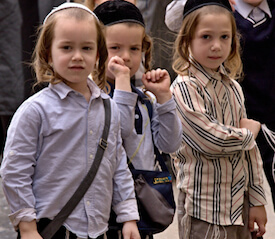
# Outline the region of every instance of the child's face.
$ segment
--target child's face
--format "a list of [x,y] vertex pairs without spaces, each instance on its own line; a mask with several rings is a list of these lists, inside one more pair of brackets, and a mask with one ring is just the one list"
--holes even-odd
[[53,65],[54,71],[58,73],[72,89],[77,89],[79,86],[87,84],[87,78],[89,74],[93,71],[97,58],[97,32],[95,24],[93,19],[93,22],[85,20],[80,21],[73,18],[65,17],[59,17],[55,26],[54,33],[54,37],[52,43],[50,61]]
[[264,0],[244,0],[242,1],[256,7],[257,6]]
[[222,14],[206,14],[201,17],[195,31],[194,36],[191,42],[190,47],[192,55],[201,65],[205,67],[216,71],[221,64],[226,60],[229,55],[231,50],[232,36],[232,28],[230,18],[229,16]]
[[[144,29],[141,25],[137,24],[128,25],[127,23],[120,23],[106,27],[106,43],[108,51],[108,60],[114,56],[118,56],[123,59],[124,63],[130,70],[130,76],[132,77],[138,70],[141,62],[142,56],[142,42],[144,34]],[[107,70],[107,76],[112,79],[114,78],[112,74]]]

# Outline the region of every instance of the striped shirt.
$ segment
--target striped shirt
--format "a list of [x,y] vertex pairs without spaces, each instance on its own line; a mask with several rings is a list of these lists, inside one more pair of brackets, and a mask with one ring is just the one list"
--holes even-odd
[[223,66],[221,66],[219,72],[214,73],[204,69],[196,62],[190,67],[186,76],[178,76],[171,86],[171,90],[174,96],[177,106],[177,110],[183,126],[182,144],[179,150],[173,155],[178,172],[177,179],[177,187],[186,193],[186,200],[185,207],[188,215],[213,224],[222,225],[242,225],[242,213],[244,196],[244,192],[248,190],[250,206],[257,206],[266,204],[265,194],[263,188],[263,177],[262,162],[259,151],[252,134],[247,128],[240,128],[240,120],[246,117],[244,102],[244,98],[241,87],[235,80],[231,80],[227,75]]

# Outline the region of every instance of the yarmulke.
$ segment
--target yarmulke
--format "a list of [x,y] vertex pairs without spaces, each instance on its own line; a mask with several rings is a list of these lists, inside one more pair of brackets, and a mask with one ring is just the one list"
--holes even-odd
[[67,2],[62,4],[57,7],[53,8],[50,13],[46,16],[43,22],[44,25],[45,23],[50,16],[59,11],[70,8],[79,8],[84,10],[88,12],[92,15],[98,20],[97,16],[87,7],[82,4],[70,2]]
[[187,1],[184,7],[183,16],[184,17],[194,11],[202,7],[209,5],[217,5],[225,8],[229,11],[232,12],[232,9],[230,4],[228,0],[187,0]]
[[107,1],[97,6],[94,11],[100,21],[105,25],[111,25],[119,23],[128,22],[132,22],[137,23],[143,26],[144,27],[145,26],[143,18],[141,13],[139,9],[133,4],[127,1],[121,0],[110,0],[112,1]]

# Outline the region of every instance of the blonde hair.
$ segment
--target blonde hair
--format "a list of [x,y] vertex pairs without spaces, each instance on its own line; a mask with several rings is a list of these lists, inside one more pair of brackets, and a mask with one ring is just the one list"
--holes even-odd
[[240,54],[240,35],[237,31],[236,23],[233,15],[229,11],[222,7],[215,5],[205,6],[198,9],[186,16],[183,20],[181,28],[175,42],[173,63],[172,67],[177,74],[184,75],[192,63],[190,61],[190,50],[189,52],[191,41],[193,40],[197,26],[202,17],[208,14],[226,14],[230,19],[231,24],[232,28],[232,41],[230,54],[226,60],[223,64],[230,77],[236,79],[240,78],[242,75],[242,64]]
[[153,47],[152,38],[147,34],[146,33],[144,28],[144,33],[142,41],[142,51],[144,54],[144,61],[142,63],[145,69],[145,71],[149,71],[151,70],[152,54]]
[[82,9],[78,8],[68,8],[57,12],[51,15],[47,20],[38,30],[38,38],[33,54],[33,62],[32,64],[36,74],[37,82],[36,84],[38,84],[46,82],[54,84],[60,83],[63,79],[54,70],[52,66],[49,62],[51,54],[51,49],[54,36],[54,31],[56,23],[61,14],[65,15],[67,17],[74,18],[80,21],[83,20],[88,20],[94,23],[97,30],[97,40],[98,60],[95,68],[93,72],[91,72],[93,78],[102,90],[105,86],[106,81],[105,76],[105,63],[107,59],[108,55],[105,40],[100,24],[95,17],[88,12]]

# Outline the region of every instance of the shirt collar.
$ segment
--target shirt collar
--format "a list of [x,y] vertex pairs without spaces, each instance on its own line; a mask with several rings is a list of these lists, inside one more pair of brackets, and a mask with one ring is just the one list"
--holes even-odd
[[206,86],[207,85],[209,81],[218,80],[225,80],[229,79],[228,75],[223,65],[220,66],[218,71],[216,72],[214,72],[210,69],[205,68],[198,63],[197,61],[190,57],[191,65],[189,69],[189,72],[194,75],[195,78],[204,86]]
[[[255,7],[247,3],[242,0],[235,0],[236,4],[234,7],[235,7],[236,11],[238,11],[239,14],[246,19],[247,19],[250,13],[254,8]],[[270,18],[272,18],[272,15],[269,6],[267,2],[267,0],[263,0],[259,6],[257,7],[259,8],[264,12],[269,15]]]
[[[77,94],[81,94],[80,93],[74,90],[67,85],[63,82],[61,82],[57,84],[51,84],[50,82],[49,86],[52,90],[56,92],[60,98],[61,99],[65,99],[71,91]],[[88,87],[89,87],[92,94],[92,97],[90,98],[97,98],[101,95],[102,95],[103,98],[107,98],[109,97],[105,94],[101,94],[102,93],[100,89],[96,84],[94,81],[89,78],[87,80]]]

